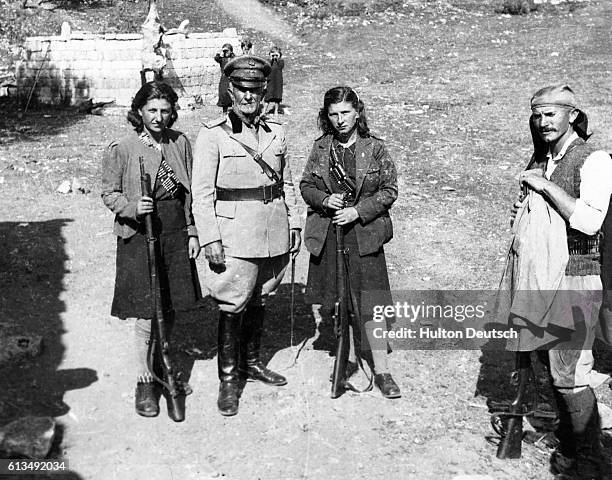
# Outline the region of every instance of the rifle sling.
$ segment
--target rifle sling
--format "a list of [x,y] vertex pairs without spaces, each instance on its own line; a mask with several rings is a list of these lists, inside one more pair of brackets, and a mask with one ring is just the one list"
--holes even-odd
[[[247,153],[252,156],[253,160],[260,166],[265,174],[272,180],[276,183],[282,182],[280,178],[276,171],[263,159],[263,153],[266,151],[258,152],[235,137],[230,137],[235,141],[240,144]],[[224,130],[229,133],[232,133],[228,126],[223,125]]]

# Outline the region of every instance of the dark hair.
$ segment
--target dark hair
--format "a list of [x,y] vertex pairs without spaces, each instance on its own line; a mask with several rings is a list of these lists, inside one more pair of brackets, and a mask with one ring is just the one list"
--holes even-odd
[[159,81],[151,81],[143,85],[134,96],[130,109],[127,114],[127,119],[138,133],[142,132],[144,127],[142,118],[139,112],[150,100],[157,99],[163,99],[168,101],[171,105],[172,111],[170,120],[167,127],[171,127],[178,117],[176,109],[176,104],[178,100],[178,96],[174,90],[166,83]]
[[269,54],[273,54],[271,53],[276,52],[279,54],[279,57],[282,57],[282,52],[281,48],[275,45],[271,47],[269,51]]
[[365,107],[358,95],[351,87],[345,86],[339,86],[328,90],[324,96],[323,106],[320,110],[318,116],[318,125],[321,131],[326,134],[333,134],[337,132],[332,125],[328,117],[329,107],[332,104],[340,103],[345,101],[351,104],[358,114],[356,125],[358,134],[365,138],[369,136],[369,129],[367,122],[365,111]]
[[[532,140],[534,147],[534,151],[531,159],[529,165],[531,165],[535,162],[540,163],[545,160],[549,150],[549,146],[540,136],[535,126],[533,115],[531,115],[529,119],[529,124]],[[588,133],[588,117],[581,109],[575,109],[578,113],[575,121],[571,125],[572,127],[579,137],[586,141],[590,138],[591,134]]]
[[243,40],[241,43],[241,48],[246,48],[251,49],[253,45],[251,41],[247,39],[248,40]]

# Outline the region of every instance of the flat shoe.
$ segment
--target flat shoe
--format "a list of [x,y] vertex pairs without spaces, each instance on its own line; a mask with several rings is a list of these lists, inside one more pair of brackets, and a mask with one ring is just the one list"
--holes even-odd
[[380,390],[383,396],[383,397],[391,399],[401,397],[401,392],[399,387],[392,378],[391,374],[387,373],[380,374],[376,374],[374,378],[374,383]]
[[156,385],[154,382],[138,382],[136,387],[135,398],[135,409],[137,414],[144,417],[156,417],[159,413],[159,398]]

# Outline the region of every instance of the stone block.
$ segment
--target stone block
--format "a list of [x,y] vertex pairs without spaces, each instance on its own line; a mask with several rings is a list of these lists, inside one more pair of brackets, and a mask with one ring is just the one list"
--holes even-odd
[[102,56],[103,58],[102,52],[98,51],[95,47],[84,51],[84,59],[91,61],[98,61],[102,60]]
[[90,67],[91,63],[90,61],[82,59],[78,59],[73,61],[71,65],[71,69],[72,69],[79,72],[83,72],[87,70]]
[[48,454],[52,445],[55,435],[55,421],[49,417],[39,417],[27,416],[14,421],[6,425],[0,429],[0,449],[6,457],[24,457],[34,459],[44,459]]

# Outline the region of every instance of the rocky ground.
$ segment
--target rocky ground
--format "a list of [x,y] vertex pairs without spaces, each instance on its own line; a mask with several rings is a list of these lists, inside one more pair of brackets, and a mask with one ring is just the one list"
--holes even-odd
[[[41,335],[44,353],[30,360],[0,367],[0,425],[26,414],[55,416],[60,428],[51,456],[69,458],[71,471],[63,479],[239,479],[452,479],[462,474],[494,479],[548,479],[548,451],[525,444],[520,461],[496,460],[487,401],[510,399],[512,390],[507,381],[512,358],[502,353],[476,350],[403,350],[399,344],[390,357],[391,370],[403,391],[401,400],[384,400],[377,391],[330,400],[328,376],[334,359],[313,345],[318,335],[311,311],[303,297],[307,260],[305,251],[297,259],[295,324],[292,332],[289,317],[290,286],[284,283],[271,301],[265,357],[289,378],[288,386],[276,389],[248,383],[238,416],[224,419],[216,411],[216,315],[210,301],[181,316],[175,337],[177,357],[195,392],[187,400],[187,421],[176,425],[165,416],[147,420],[133,414],[133,374],[127,369],[132,324],[109,316],[114,270],[112,217],[99,198],[100,159],[106,144],[129,130],[123,117],[82,115],[52,110],[31,111],[21,118],[7,102],[0,120],[0,183],[3,194],[0,225],[0,335]],[[363,16],[312,15],[297,3],[274,7],[294,29],[302,44],[283,48],[287,60],[285,114],[293,170],[299,175],[317,132],[315,118],[325,89],[341,83],[355,87],[366,104],[371,129],[385,139],[400,173],[400,196],[392,210],[396,237],[386,248],[392,287],[397,290],[495,289],[500,278],[508,235],[508,209],[517,194],[516,177],[530,155],[528,98],[539,86],[567,81],[581,94],[597,142],[611,149],[610,26],[612,7],[605,1],[547,7],[523,16],[501,15],[488,2],[412,0],[394,12],[371,12]],[[195,29],[214,18],[230,21],[220,10],[205,15],[202,4],[179,0],[161,5],[173,19],[190,18]],[[181,113],[177,126],[194,141],[201,122],[219,115],[213,107]],[[110,5],[98,7],[99,17],[122,19],[111,25],[124,28],[134,12],[123,9],[123,16]],[[263,33],[248,31],[260,53],[274,40]],[[76,12],[93,31],[102,27],[89,10]],[[76,180],[78,191],[63,195],[55,192],[60,182]],[[596,392],[602,404],[612,405],[611,393],[604,388]],[[598,361],[605,370],[608,352],[598,347]],[[69,9],[44,15],[71,15]],[[545,390],[540,401],[550,401]]]

